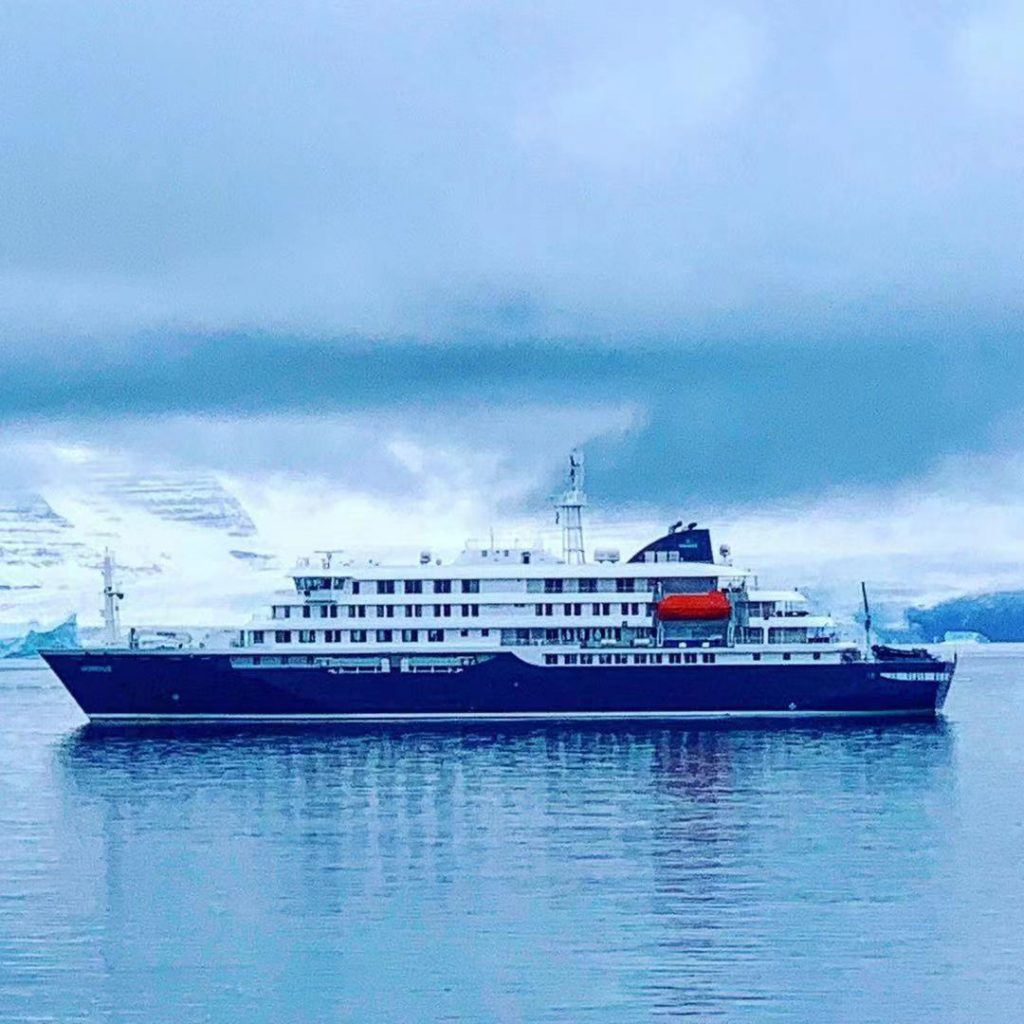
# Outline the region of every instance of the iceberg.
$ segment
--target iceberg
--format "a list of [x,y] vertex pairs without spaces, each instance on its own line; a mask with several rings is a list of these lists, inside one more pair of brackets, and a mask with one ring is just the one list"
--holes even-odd
[[77,616],[73,614],[51,630],[30,630],[25,636],[0,642],[0,660],[34,657],[42,650],[65,650],[80,647],[78,631]]

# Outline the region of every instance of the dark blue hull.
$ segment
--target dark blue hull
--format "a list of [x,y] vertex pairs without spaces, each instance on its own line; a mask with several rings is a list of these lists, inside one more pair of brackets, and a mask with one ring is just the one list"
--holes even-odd
[[43,653],[46,660],[83,710],[92,719],[166,719],[469,718],[590,717],[641,718],[863,714],[934,715],[943,703],[953,674],[954,664],[932,660],[867,661],[729,665],[540,667],[525,663],[510,652],[489,656],[454,672],[349,672],[315,664],[247,665],[234,654],[67,651]]

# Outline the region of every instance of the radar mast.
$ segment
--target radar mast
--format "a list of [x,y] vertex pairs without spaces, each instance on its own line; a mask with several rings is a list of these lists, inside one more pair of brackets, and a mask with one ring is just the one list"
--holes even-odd
[[584,488],[584,455],[578,450],[573,450],[569,458],[568,485],[557,506],[556,522],[561,523],[562,533],[562,550],[563,560],[568,564],[585,564],[582,512],[587,503]]
[[115,646],[120,643],[120,620],[119,603],[125,595],[116,588],[114,581],[114,555],[109,549],[105,549],[102,566],[104,587],[103,591],[104,603],[102,614],[104,625],[104,641],[109,646]]

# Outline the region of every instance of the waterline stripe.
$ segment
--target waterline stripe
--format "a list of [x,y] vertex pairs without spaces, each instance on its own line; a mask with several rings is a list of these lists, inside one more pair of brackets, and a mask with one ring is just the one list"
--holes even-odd
[[853,710],[791,710],[632,712],[505,712],[483,713],[426,713],[218,714],[160,713],[150,714],[110,713],[88,714],[91,721],[149,722],[162,721],[316,722],[331,721],[354,722],[430,721],[445,722],[467,721],[475,722],[510,721],[664,720],[687,719],[717,720],[733,718],[895,717],[936,716],[936,708],[915,709]]

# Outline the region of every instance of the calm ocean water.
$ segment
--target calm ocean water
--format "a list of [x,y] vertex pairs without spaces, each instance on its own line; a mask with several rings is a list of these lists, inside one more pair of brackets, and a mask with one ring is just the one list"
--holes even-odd
[[187,1022],[642,1021],[646,1020],[1008,1022],[1024,1016],[1024,649],[993,647],[966,655],[941,722],[801,725],[786,727],[259,728],[131,731],[90,728],[46,669],[0,671],[0,1020]]

